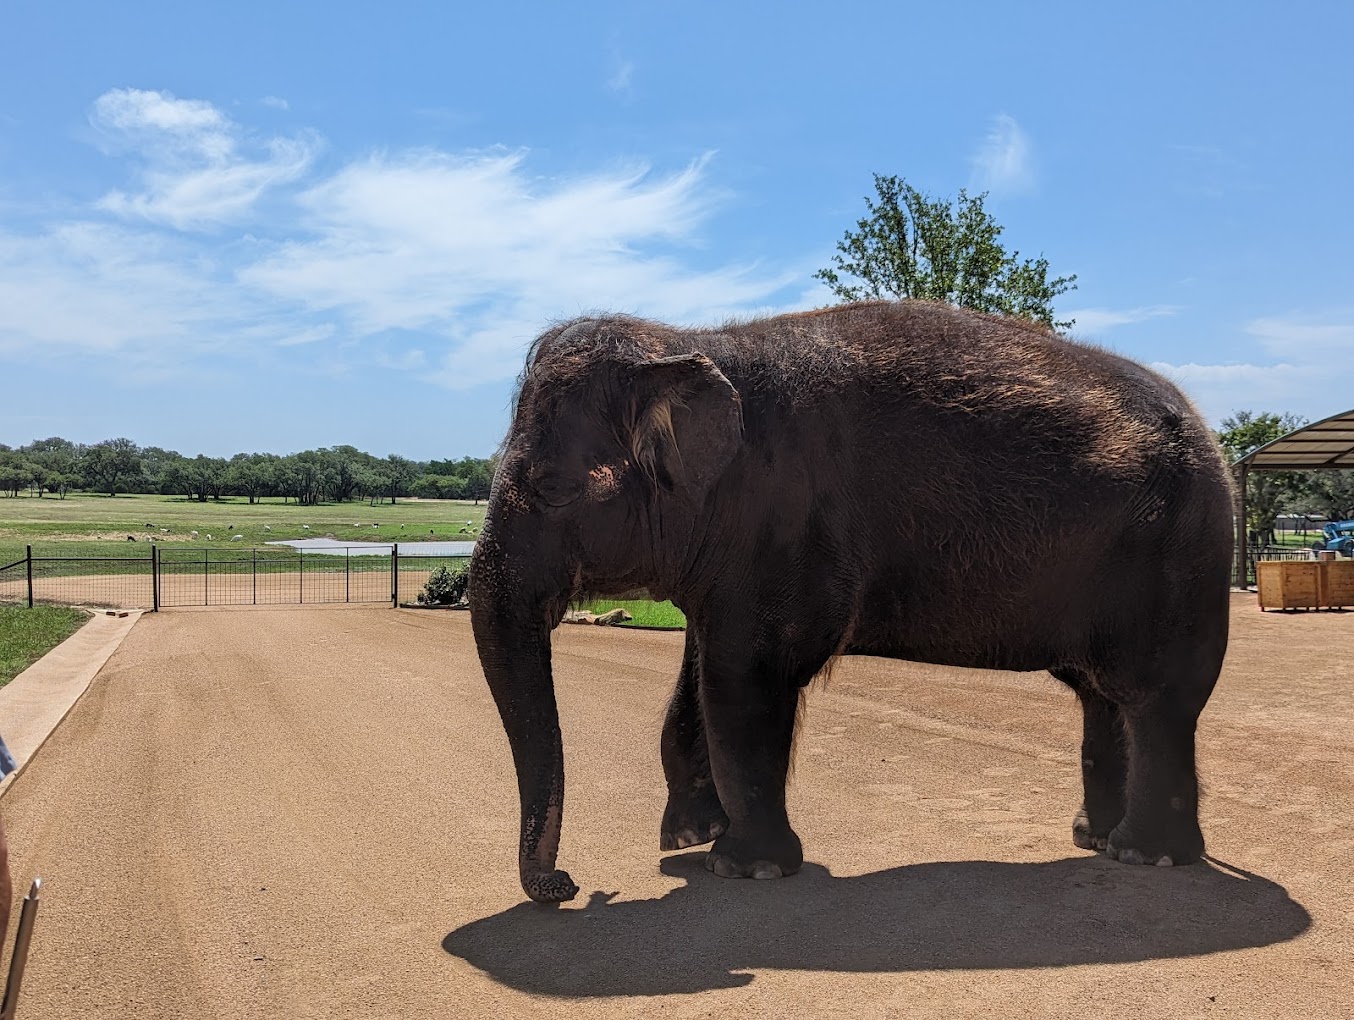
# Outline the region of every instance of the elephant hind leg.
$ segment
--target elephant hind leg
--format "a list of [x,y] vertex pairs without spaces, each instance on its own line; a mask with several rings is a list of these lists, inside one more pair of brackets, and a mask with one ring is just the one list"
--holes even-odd
[[[1198,818],[1198,782],[1195,764],[1195,734],[1197,721],[1217,681],[1225,648],[1225,628],[1220,628],[1214,641],[1196,634],[1160,642],[1147,657],[1131,656],[1076,680],[1089,679],[1097,697],[1081,695],[1090,744],[1109,750],[1111,732],[1120,751],[1117,760],[1124,771],[1122,815],[1104,838],[1106,854],[1125,863],[1168,865],[1197,862],[1205,850]],[[1103,786],[1087,781],[1088,809],[1094,796],[1103,796],[1107,811],[1098,817],[1088,810],[1087,832],[1095,847],[1115,807],[1108,781]]]
[[1082,708],[1083,734],[1081,749],[1081,766],[1084,796],[1082,806],[1073,821],[1073,843],[1082,849],[1105,850],[1111,833],[1125,815],[1128,760],[1122,721],[1118,707],[1095,688],[1088,675],[1078,669],[1053,669],[1053,675],[1076,691]]

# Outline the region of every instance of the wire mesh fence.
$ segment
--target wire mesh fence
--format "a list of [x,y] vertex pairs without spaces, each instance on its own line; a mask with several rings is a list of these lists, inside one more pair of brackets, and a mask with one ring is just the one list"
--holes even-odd
[[1246,576],[1244,581],[1235,577],[1235,568],[1233,580],[1234,586],[1247,587],[1256,585],[1257,570],[1256,562],[1276,560],[1293,561],[1311,560],[1316,558],[1316,553],[1308,548],[1293,546],[1252,546],[1247,548],[1246,559]]
[[24,559],[0,566],[0,602],[41,603],[148,609],[183,607],[345,603],[391,604],[412,603],[436,567],[464,568],[470,560],[466,555],[425,554],[395,545],[387,552],[367,545],[319,549],[152,547],[149,556],[34,556],[30,547]]
[[[469,556],[421,552],[414,546],[339,546],[321,549],[152,546],[148,555],[67,556],[33,555],[30,547],[26,558],[0,565],[0,602],[40,603],[150,609],[184,607],[344,603],[413,603],[430,576],[440,565],[456,571],[469,563]],[[1248,547],[1245,578],[1233,578],[1234,586],[1254,586],[1258,560],[1306,560],[1314,557],[1312,550],[1291,546]]]

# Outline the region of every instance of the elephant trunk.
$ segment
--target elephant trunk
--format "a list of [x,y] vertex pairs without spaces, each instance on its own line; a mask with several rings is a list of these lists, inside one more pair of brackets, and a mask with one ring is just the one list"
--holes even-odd
[[566,872],[556,869],[564,799],[563,747],[552,675],[548,597],[531,595],[534,585],[521,584],[521,576],[503,551],[493,530],[487,526],[477,545],[470,569],[470,600],[473,629],[479,658],[509,741],[518,780],[521,812],[519,855],[520,881],[530,899],[545,903],[571,901],[579,891]]

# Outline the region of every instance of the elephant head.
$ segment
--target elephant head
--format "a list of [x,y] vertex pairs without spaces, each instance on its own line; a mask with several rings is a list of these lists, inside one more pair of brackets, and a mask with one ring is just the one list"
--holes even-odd
[[522,886],[531,898],[544,903],[571,900],[578,890],[565,872],[556,870],[564,794],[563,750],[551,669],[550,631],[558,624],[570,600],[585,591],[604,593],[639,587],[678,591],[687,541],[704,504],[742,444],[742,415],[739,394],[715,364],[701,352],[671,350],[663,327],[627,318],[579,320],[544,333],[533,345],[519,389],[511,427],[492,486],[485,525],[472,557],[469,592],[477,651],[512,749],[521,802],[519,863]]

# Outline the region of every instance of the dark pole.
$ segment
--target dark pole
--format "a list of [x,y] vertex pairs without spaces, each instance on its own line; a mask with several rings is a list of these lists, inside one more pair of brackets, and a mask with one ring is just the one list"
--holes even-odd
[[257,606],[257,548],[251,549],[252,557],[252,603]]
[[158,613],[160,604],[159,587],[159,565],[158,546],[152,543],[151,552],[152,590],[153,611]]
[[204,546],[204,606],[209,605],[208,572],[209,574],[208,561],[208,551]]
[[1248,537],[1246,527],[1246,490],[1248,478],[1247,465],[1243,462],[1237,468],[1237,485],[1235,499],[1235,528],[1236,536],[1234,569],[1237,587],[1244,589],[1248,587]]
[[26,545],[27,581],[27,607],[31,609],[34,605],[33,584],[33,558],[31,545]]
[[393,542],[392,547],[392,608],[398,608],[399,588],[399,563],[398,542]]
[[299,593],[298,600],[299,604],[304,604],[304,549],[298,549],[299,557]]
[[345,603],[350,602],[350,548],[345,546]]

